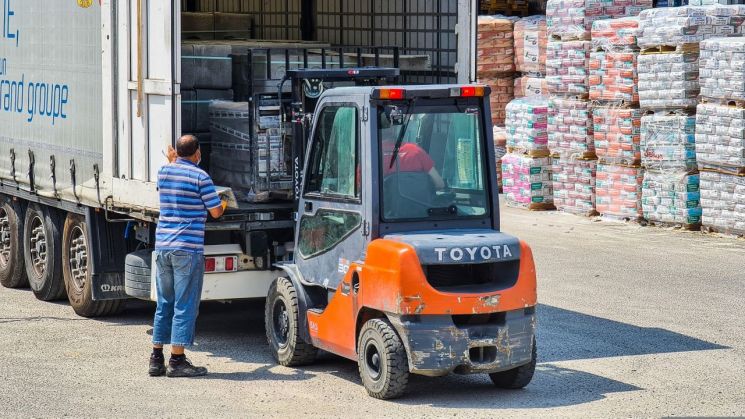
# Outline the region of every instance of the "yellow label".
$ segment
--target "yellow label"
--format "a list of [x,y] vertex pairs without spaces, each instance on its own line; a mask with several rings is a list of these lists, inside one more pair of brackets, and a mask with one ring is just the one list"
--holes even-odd
[[77,0],[77,4],[82,8],[88,8],[92,6],[93,0]]

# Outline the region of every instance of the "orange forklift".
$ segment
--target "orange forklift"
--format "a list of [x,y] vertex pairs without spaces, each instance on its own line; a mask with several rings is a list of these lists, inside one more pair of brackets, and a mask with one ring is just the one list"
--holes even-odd
[[299,201],[292,261],[277,264],[284,274],[272,283],[265,306],[266,334],[274,357],[283,366],[298,366],[313,363],[319,349],[357,361],[362,382],[370,396],[384,400],[403,395],[410,373],[437,377],[451,373],[486,373],[498,388],[517,389],[530,383],[536,366],[535,309],[537,303],[535,266],[529,245],[500,231],[497,180],[488,95],[490,88],[478,85],[429,85],[398,87],[364,86],[332,88],[320,94],[309,122],[309,138],[297,194]]

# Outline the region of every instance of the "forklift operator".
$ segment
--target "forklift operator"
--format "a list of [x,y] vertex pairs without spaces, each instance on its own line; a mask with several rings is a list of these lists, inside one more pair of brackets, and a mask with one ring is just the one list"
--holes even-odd
[[393,165],[390,164],[395,148],[398,131],[394,129],[394,125],[391,118],[391,113],[388,109],[380,114],[381,133],[386,136],[382,142],[383,162],[384,177],[396,172],[419,172],[428,174],[437,190],[441,190],[445,188],[445,183],[442,177],[434,166],[434,162],[425,150],[415,143],[411,142],[405,142],[400,145],[397,157]]

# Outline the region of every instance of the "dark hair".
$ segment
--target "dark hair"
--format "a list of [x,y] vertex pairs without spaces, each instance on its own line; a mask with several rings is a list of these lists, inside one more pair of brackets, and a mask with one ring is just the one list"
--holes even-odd
[[192,135],[185,135],[177,140],[176,147],[177,154],[179,157],[186,158],[193,156],[199,149],[199,142],[198,138]]

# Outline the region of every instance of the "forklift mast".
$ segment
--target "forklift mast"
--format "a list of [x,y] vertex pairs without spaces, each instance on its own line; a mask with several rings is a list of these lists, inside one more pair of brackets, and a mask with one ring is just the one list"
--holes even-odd
[[279,86],[280,96],[283,89],[283,85],[288,79],[291,83],[291,97],[289,105],[290,111],[285,120],[291,124],[292,146],[293,186],[295,200],[297,204],[303,179],[303,168],[306,150],[311,128],[313,115],[315,111],[317,102],[321,95],[326,89],[341,86],[372,86],[398,83],[400,73],[399,68],[361,67],[359,68],[324,69],[296,69],[287,71]]

